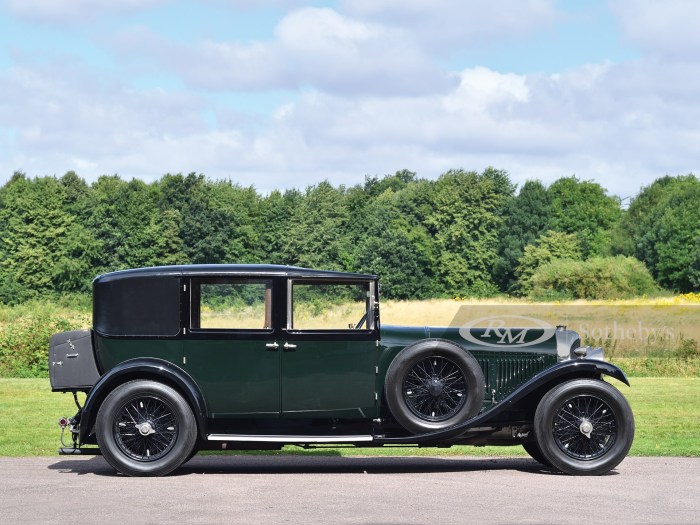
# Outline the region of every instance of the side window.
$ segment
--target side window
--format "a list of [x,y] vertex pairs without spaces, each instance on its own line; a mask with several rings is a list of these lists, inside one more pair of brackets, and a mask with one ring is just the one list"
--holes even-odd
[[272,330],[272,280],[215,279],[192,279],[191,328],[197,330]]
[[372,295],[370,282],[351,283],[291,281],[288,314],[288,329],[297,330],[373,330],[373,317],[371,313]]

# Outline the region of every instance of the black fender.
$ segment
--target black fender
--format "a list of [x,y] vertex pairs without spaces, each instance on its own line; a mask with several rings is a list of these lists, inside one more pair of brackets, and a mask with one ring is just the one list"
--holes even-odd
[[84,444],[95,424],[97,413],[104,399],[114,388],[128,381],[139,379],[150,379],[168,384],[180,392],[189,404],[196,418],[200,437],[206,440],[207,424],[207,411],[206,402],[201,390],[194,379],[183,369],[167,361],[156,358],[138,358],[125,361],[111,369],[99,379],[89,392],[80,414],[79,444]]
[[603,375],[607,375],[616,379],[629,386],[629,382],[624,372],[616,366],[603,361],[591,359],[578,359],[559,362],[536,375],[513,391],[500,402],[487,411],[480,414],[460,424],[439,431],[402,437],[390,438],[376,438],[375,442],[379,444],[399,444],[432,443],[452,440],[466,433],[471,429],[483,426],[488,426],[489,422],[494,421],[499,415],[539,389],[549,389],[558,384],[572,379],[591,378],[599,378]]

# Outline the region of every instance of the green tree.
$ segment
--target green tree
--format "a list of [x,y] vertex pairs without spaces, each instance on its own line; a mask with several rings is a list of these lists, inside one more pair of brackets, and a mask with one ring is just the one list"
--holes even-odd
[[581,181],[574,176],[561,178],[554,182],[547,191],[550,201],[550,218],[547,228],[576,235],[584,256],[605,255],[611,253],[611,231],[619,221],[622,215],[619,198],[608,196],[605,189],[597,183],[590,181]]
[[303,198],[302,193],[297,190],[293,189],[283,193],[277,190],[272,191],[268,196],[262,199],[260,210],[260,243],[263,250],[263,261],[272,264],[291,264],[294,258],[290,253],[289,257],[284,250],[291,234],[291,223],[295,210],[300,204]]
[[513,194],[514,188],[506,172],[488,168],[482,173],[453,170],[444,174],[434,183],[430,196],[431,210],[425,220],[429,233],[434,237],[438,252],[434,264],[434,271],[439,280],[441,293],[454,296],[488,295],[498,291],[491,275],[493,266],[498,258],[498,231],[504,220],[506,203]]
[[631,240],[619,249],[623,253],[635,256],[646,264],[661,285],[681,292],[700,291],[700,182],[694,175],[690,174],[685,176],[663,177],[643,189],[637,197],[632,200],[621,224],[621,236]]
[[362,233],[355,244],[356,248],[355,257],[357,269],[361,271],[375,273],[382,276],[382,293],[384,297],[396,299],[422,298],[430,295],[432,289],[431,258],[432,243],[425,228],[410,216],[402,214],[399,203],[402,199],[401,191],[395,193],[391,188],[387,188],[366,206],[360,222],[363,226]]
[[115,175],[100,177],[93,187],[93,203],[89,224],[100,244],[101,257],[97,270],[102,272],[120,269],[188,262],[180,236],[180,218],[177,211],[160,210],[158,206],[160,195],[158,186],[135,179],[127,182]]
[[140,266],[155,266],[185,264],[187,260],[187,256],[184,251],[184,243],[180,236],[181,220],[179,212],[173,209],[168,209],[158,214],[152,216],[142,238],[151,242],[141,247],[142,253]]
[[517,283],[515,270],[526,246],[533,243],[546,229],[550,216],[550,197],[544,185],[538,180],[525,181],[517,196],[508,199],[504,214],[505,219],[499,232],[499,257],[494,266],[493,276],[502,291],[514,291]]
[[209,182],[204,176],[191,173],[186,176],[179,174],[167,174],[156,184],[159,192],[159,209],[164,210],[176,210],[180,216],[180,236],[184,244],[184,251],[189,261],[196,264],[219,263],[247,263],[258,262],[264,257],[260,246],[259,221],[261,210],[261,199],[252,187],[245,188],[228,181]]
[[75,205],[74,196],[63,182],[54,177],[28,179],[23,173],[16,173],[0,191],[0,259],[2,270],[0,281],[0,299],[7,303],[15,303],[42,294],[54,294],[58,292],[87,291],[92,275],[93,260],[97,249],[97,243],[89,231],[78,222],[69,209]]
[[397,193],[416,181],[416,173],[405,169],[398,171],[392,175],[388,175],[381,178],[374,176],[365,176],[364,192],[371,198],[377,197],[387,190]]
[[283,248],[284,260],[291,264],[313,268],[342,270],[350,266],[352,246],[346,234],[350,218],[345,198],[345,187],[334,188],[327,180],[317,185],[308,187],[303,197],[293,212],[290,223],[289,235]]

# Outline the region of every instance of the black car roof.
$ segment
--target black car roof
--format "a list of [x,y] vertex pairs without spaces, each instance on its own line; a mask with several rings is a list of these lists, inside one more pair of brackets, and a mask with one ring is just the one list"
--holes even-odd
[[184,277],[227,276],[246,275],[277,277],[332,278],[347,279],[378,279],[377,275],[324,270],[318,270],[292,266],[264,264],[210,264],[206,265],[185,265],[163,266],[123,270],[99,275],[94,279],[93,283],[104,283],[112,281],[137,277],[174,277],[179,276]]

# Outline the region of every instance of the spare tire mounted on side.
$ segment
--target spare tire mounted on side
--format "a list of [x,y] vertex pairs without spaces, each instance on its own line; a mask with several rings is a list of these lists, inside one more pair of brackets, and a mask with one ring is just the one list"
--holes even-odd
[[423,433],[447,428],[466,421],[477,414],[483,402],[485,389],[485,382],[482,370],[475,358],[465,349],[451,341],[439,339],[427,339],[408,346],[399,353],[389,367],[385,381],[386,400],[392,415],[404,428],[414,433]]

